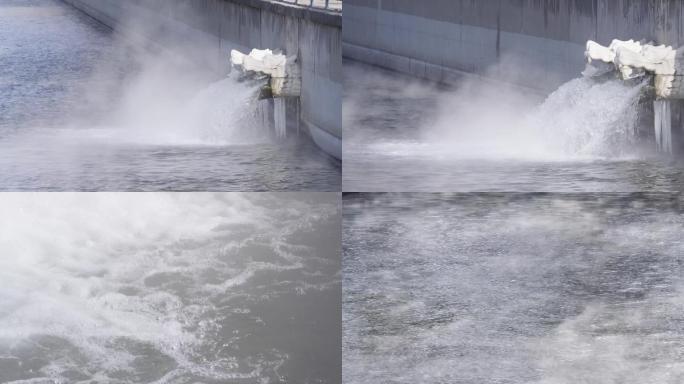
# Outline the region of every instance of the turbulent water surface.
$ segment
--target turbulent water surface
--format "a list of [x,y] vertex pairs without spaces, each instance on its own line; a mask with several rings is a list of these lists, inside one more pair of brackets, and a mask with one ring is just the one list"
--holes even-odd
[[45,384],[64,383],[285,383],[334,384],[340,382],[340,293],[340,211],[338,194],[309,193],[287,194],[34,194],[4,194],[0,199],[0,346],[0,382]]
[[343,375],[345,383],[528,383],[551,384],[593,383],[680,383],[684,378],[684,293],[683,264],[684,200],[680,195],[580,194],[548,195],[541,194],[373,195],[346,195],[344,199],[343,314]]
[[345,191],[520,191],[579,192],[679,191],[684,183],[684,166],[656,157],[649,148],[643,148],[634,135],[639,119],[636,106],[643,83],[625,84],[618,81],[595,82],[581,78],[566,83],[544,100],[535,95],[481,81],[467,81],[453,89],[445,89],[359,64],[345,63],[344,133],[344,158],[343,187]]
[[326,156],[308,141],[282,142],[271,137],[260,122],[258,103],[254,98],[258,84],[239,83],[234,77],[218,81],[197,68],[175,67],[174,61],[162,55],[136,49],[126,40],[57,0],[0,0],[0,97],[0,189],[5,190],[272,190],[301,190],[332,191],[339,190],[341,182],[340,164]]

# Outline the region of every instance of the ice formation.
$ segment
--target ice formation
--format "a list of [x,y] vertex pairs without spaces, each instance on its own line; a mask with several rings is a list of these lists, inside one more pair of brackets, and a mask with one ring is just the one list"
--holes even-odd
[[619,73],[621,78],[626,80],[636,78],[647,74],[653,74],[655,81],[656,95],[660,98],[684,98],[684,93],[679,91],[677,64],[677,50],[670,46],[638,42],[633,40],[623,41],[614,39],[608,47],[603,46],[591,40],[587,42],[585,54],[591,67],[594,67],[594,71],[584,72],[592,74],[596,72],[597,63],[612,64]]
[[231,61],[232,65],[246,72],[250,72],[270,77],[269,83],[273,97],[299,97],[301,89],[301,83],[299,69],[296,62],[296,57],[289,57],[281,53],[275,53],[269,49],[252,49],[248,55],[236,50],[231,50]]

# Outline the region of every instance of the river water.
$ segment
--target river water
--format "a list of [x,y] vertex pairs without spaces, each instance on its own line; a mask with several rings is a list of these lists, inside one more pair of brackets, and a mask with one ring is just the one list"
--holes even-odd
[[0,383],[150,383],[265,384],[269,383],[340,384],[341,360],[340,195],[331,193],[264,194],[160,193],[17,194],[3,194],[0,199],[0,282]]
[[683,263],[684,200],[680,194],[607,194],[347,194],[343,201],[343,252],[343,374],[345,383],[450,383],[475,384],[680,383],[684,380],[684,294]]
[[485,81],[468,81],[451,88],[441,87],[369,66],[348,62],[344,66],[345,89],[344,108],[344,154],[343,190],[348,191],[413,191],[420,192],[447,191],[590,192],[679,191],[684,183],[684,165],[680,162],[656,155],[648,145],[639,145],[634,135],[639,118],[635,106],[642,84],[625,85],[616,81],[599,84],[579,78],[564,85],[546,99],[537,95]]
[[218,79],[198,68],[138,49],[91,19],[56,0],[0,0],[0,190],[92,190],[271,191],[292,190],[337,191],[342,183],[340,163],[323,154],[308,140],[277,141],[262,127],[253,95],[259,85],[238,82],[236,78]]

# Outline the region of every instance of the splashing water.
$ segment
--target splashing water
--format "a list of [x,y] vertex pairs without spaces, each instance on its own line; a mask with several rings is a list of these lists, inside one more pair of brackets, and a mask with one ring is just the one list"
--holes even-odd
[[551,152],[570,156],[611,157],[624,155],[635,145],[638,116],[638,104],[641,90],[647,83],[630,84],[617,80],[612,80],[601,83],[585,78],[578,78],[565,83],[549,96],[527,119],[527,124],[539,133]]
[[268,139],[268,131],[259,118],[260,102],[257,98],[258,90],[263,84],[258,81],[241,81],[235,73],[226,78],[211,84],[186,98],[172,96],[162,101],[156,95],[157,101],[152,103],[141,101],[149,97],[147,93],[156,90],[145,87],[130,89],[124,99],[124,103],[116,115],[115,128],[117,137],[123,141],[155,145],[236,145],[263,142]]
[[266,132],[258,118],[259,106],[260,102],[257,98],[258,89],[264,84],[257,81],[237,81],[234,74],[227,78],[213,84],[201,91],[190,101],[183,117],[187,120],[180,128],[184,131],[189,127],[201,127],[196,134],[191,134],[206,143],[237,144],[246,142],[263,141]]
[[684,251],[682,201],[678,194],[453,194],[350,194],[344,197],[344,256],[343,335],[345,383],[354,384],[376,383],[551,384],[606,384],[681,383],[684,373],[682,354],[684,347],[684,303],[681,256]]
[[648,141],[652,135],[648,113],[649,89],[642,83],[613,80],[598,82],[583,78],[571,80],[543,100],[538,95],[512,88],[500,83],[484,82],[478,79],[464,82],[454,89],[444,89],[425,82],[359,64],[347,64],[345,68],[344,141],[344,189],[359,191],[539,191],[558,192],[581,191],[611,191],[678,190],[682,180],[680,169],[652,154],[655,146]]
[[[617,157],[629,155],[636,141],[636,127],[638,119],[638,104],[641,92],[646,83],[631,84],[616,80],[600,82],[585,78],[578,78],[565,83],[540,103],[517,89],[497,88],[479,83],[466,83],[456,94],[430,92],[433,98],[440,98],[438,111],[432,112],[435,116],[423,124],[417,139],[405,138],[400,139],[383,137],[369,143],[360,143],[361,151],[381,153],[391,156],[406,156],[443,159],[511,159],[534,160],[570,160]],[[353,150],[358,146],[350,145]]]
[[57,127],[48,126],[25,129],[22,136],[36,140],[42,138],[72,143],[81,142],[85,144],[93,143],[147,145],[152,146],[218,146],[245,145],[267,143],[270,139],[268,127],[264,120],[265,105],[258,97],[258,91],[263,84],[258,81],[245,81],[238,79],[237,74],[207,85],[194,92],[178,95],[171,89],[165,92],[157,90],[158,85],[142,83],[126,89],[123,97],[103,116],[98,117],[91,123],[92,117],[87,117],[85,121],[76,121]]
[[[251,196],[234,194],[9,194],[0,201],[0,267],[0,382],[25,382],[74,383],[78,382],[213,383],[269,383],[283,374],[282,365],[303,353],[285,343],[279,344],[267,335],[284,331],[306,338],[274,315],[273,305],[298,306],[299,300],[311,304],[311,292],[334,292],[340,261],[329,259],[307,240],[312,230],[337,219],[336,197],[319,195],[306,197],[318,201],[312,204],[273,195]],[[303,312],[301,317],[317,315]]]
[[309,139],[286,142],[272,140],[270,116],[263,113],[271,101],[255,101],[258,84],[231,76],[221,80],[200,61],[178,60],[192,56],[146,48],[110,30],[64,2],[53,0],[0,0],[0,159],[0,190],[119,191],[175,190],[184,191],[340,190],[341,174],[339,163],[328,159]]

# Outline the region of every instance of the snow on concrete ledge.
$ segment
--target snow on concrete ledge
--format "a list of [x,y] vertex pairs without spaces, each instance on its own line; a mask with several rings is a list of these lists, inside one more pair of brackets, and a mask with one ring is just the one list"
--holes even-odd
[[[684,98],[684,88],[679,84],[684,82],[681,78],[684,74],[684,69],[678,61],[678,51],[671,46],[643,43],[632,40],[624,41],[614,39],[608,47],[603,46],[591,40],[587,42],[585,54],[590,67],[595,60],[601,63],[612,63],[622,79],[626,80],[643,76],[648,73],[655,76],[656,95],[660,98]],[[585,73],[592,73],[592,71],[585,71]]]
[[299,97],[301,93],[301,76],[296,57],[288,57],[280,53],[275,53],[269,49],[260,50],[253,48],[249,54],[245,54],[236,50],[231,50],[231,64],[245,72],[250,72],[260,75],[268,76],[272,93],[274,97]]

